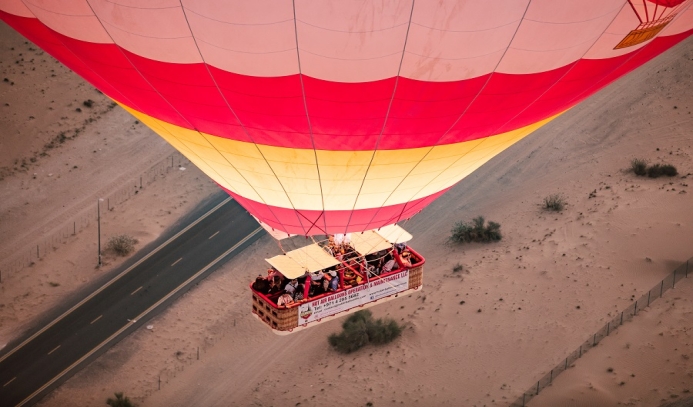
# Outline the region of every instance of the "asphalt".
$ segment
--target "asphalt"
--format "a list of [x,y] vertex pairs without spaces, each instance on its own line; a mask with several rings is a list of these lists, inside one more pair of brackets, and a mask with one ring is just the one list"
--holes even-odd
[[109,274],[109,280],[74,299],[57,313],[0,352],[0,406],[28,406],[34,404],[44,396],[94,359],[141,326],[201,280],[264,234],[254,219],[239,205],[225,195],[219,194],[191,213],[164,236],[138,253],[124,265]]

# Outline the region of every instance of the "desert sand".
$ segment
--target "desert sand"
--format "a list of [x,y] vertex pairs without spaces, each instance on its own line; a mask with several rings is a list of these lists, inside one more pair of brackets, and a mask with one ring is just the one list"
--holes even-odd
[[624,405],[629,406],[655,406],[668,402],[684,400],[693,405],[693,362],[691,358],[693,354],[693,286],[692,281],[685,281],[645,311],[641,312],[636,319],[620,328],[582,358],[571,368],[556,379],[552,385],[539,394],[529,405],[533,407],[563,406],[567,407]]
[[[138,239],[140,248],[157,238],[164,230],[208,195],[217,192],[216,185],[194,167],[174,155],[174,169],[168,162],[174,149],[92,87],[3,23],[0,27],[0,69],[9,82],[0,82],[0,126],[4,133],[0,140],[0,301],[0,349],[31,326],[39,316],[51,313],[53,308],[88,285],[108,277],[109,272],[123,260],[110,255],[105,256],[105,266],[98,270],[96,212],[97,200],[102,197],[102,242],[104,246],[110,236],[126,233]],[[79,232],[51,245],[51,238],[66,230]],[[34,263],[31,267],[17,268],[18,262],[26,265],[29,255]],[[131,192],[132,198],[120,204],[123,192]],[[152,168],[164,170],[161,174],[153,178]],[[144,174],[143,189],[139,188],[139,177]],[[40,260],[36,259],[36,246],[40,246]],[[91,108],[84,105],[85,100],[93,100]]]
[[[375,317],[390,316],[408,325],[402,337],[384,347],[368,347],[348,356],[339,355],[328,347],[326,335],[338,331],[343,318],[279,338],[251,315],[247,282],[264,267],[264,257],[280,253],[277,243],[266,235],[149,322],[154,329],[142,329],[125,339],[45,398],[40,406],[101,406],[113,392],[122,391],[142,406],[316,406],[327,405],[502,406],[511,403],[588,336],[693,254],[693,191],[688,187],[693,173],[693,39],[689,39],[569,111],[491,161],[402,226],[415,236],[412,246],[427,258],[423,292],[371,308]],[[586,378],[605,376],[609,382],[592,382],[604,389],[591,405],[613,405],[622,399],[635,405],[655,405],[672,394],[684,395],[680,381],[654,381],[643,387],[631,380],[620,390],[614,390],[602,362],[610,355],[615,378],[629,373],[646,379],[645,369],[684,377],[691,366],[679,360],[691,351],[682,343],[667,363],[661,356],[675,340],[687,344],[688,334],[677,322],[691,311],[690,302],[675,299],[677,310],[667,324],[653,328],[646,319],[658,319],[655,307],[629,323],[563,375],[545,394],[580,398]],[[116,209],[119,229],[147,240],[214,189],[190,169],[171,173]],[[13,324],[4,337],[11,337],[21,325],[8,310],[33,298],[56,288],[70,291],[45,299],[39,307],[43,312],[85,283],[78,280],[66,288],[41,286],[57,276],[73,280],[72,267],[87,282],[96,274],[90,239],[71,241],[52,254],[51,266],[2,282],[4,323]],[[66,154],[60,162],[55,156],[87,142],[90,129],[101,137],[125,137],[119,142],[110,142],[102,157],[127,153],[119,146],[134,137],[158,147],[162,143],[116,107],[91,124],[76,138],[38,162],[41,170],[67,162],[82,169],[98,163],[88,154]],[[493,244],[449,245],[447,239],[452,223],[481,215],[501,224],[504,240]],[[23,194],[30,206],[47,193],[31,186],[33,168],[16,172],[1,181],[3,195]],[[638,178],[626,170],[633,157],[676,165],[681,176],[663,179]],[[541,211],[544,196],[560,192],[569,205],[561,214]],[[15,233],[44,221],[39,204],[15,223]],[[63,178],[84,184],[99,172],[61,172]],[[53,206],[72,203],[70,194],[56,186],[50,199]],[[637,353],[639,363],[615,362],[622,354]],[[669,342],[650,340],[644,333],[654,330],[656,336],[662,331]],[[673,302],[679,291],[671,291],[658,306]],[[27,90],[21,97],[41,99],[41,92]],[[141,164],[147,157],[131,157],[130,162]],[[22,322],[41,315],[25,313]],[[160,199],[165,193],[177,198],[171,201]],[[34,147],[16,147],[30,154]],[[622,341],[608,349],[611,339]],[[464,271],[452,272],[459,263]],[[5,237],[0,246],[11,245]]]

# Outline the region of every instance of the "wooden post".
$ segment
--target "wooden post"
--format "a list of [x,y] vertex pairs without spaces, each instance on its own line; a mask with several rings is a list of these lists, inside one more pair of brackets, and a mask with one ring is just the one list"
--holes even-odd
[[635,301],[634,315],[637,315],[637,301]]
[[582,352],[582,346],[580,346],[579,355],[580,359],[581,358]]
[[553,373],[553,368],[550,373],[550,384],[552,383]]
[[660,298],[662,297],[663,293],[663,286],[664,282],[663,279],[661,283],[660,294]]
[[540,394],[539,393],[539,387],[540,383],[538,380],[537,385],[536,395]]

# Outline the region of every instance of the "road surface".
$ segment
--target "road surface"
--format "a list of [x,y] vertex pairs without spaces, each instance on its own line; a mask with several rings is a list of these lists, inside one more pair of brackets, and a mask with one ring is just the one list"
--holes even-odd
[[21,339],[9,344],[0,354],[0,406],[30,406],[76,372],[139,327],[199,281],[264,234],[256,221],[239,205],[224,194],[219,194],[197,210],[165,236],[139,253],[113,273],[111,280],[79,299],[73,300],[74,304]]

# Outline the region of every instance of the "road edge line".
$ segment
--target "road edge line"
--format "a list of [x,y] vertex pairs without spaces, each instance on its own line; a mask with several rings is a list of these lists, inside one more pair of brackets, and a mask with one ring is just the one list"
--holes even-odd
[[[240,241],[199,271],[143,312],[133,319],[133,323],[143,318],[152,311],[193,281],[228,255],[258,233],[264,229],[260,226]],[[66,374],[102,348],[130,327],[131,323],[129,322],[112,335],[75,362],[37,390],[15,406],[20,407],[27,403]]]
[[68,315],[98,294],[145,261],[176,239],[227,203],[233,199],[228,197],[209,211],[182,230],[177,233],[166,241],[115,277],[83,299],[78,303],[62,314],[7,353],[0,358],[0,363],[19,350],[38,336],[62,320]]

